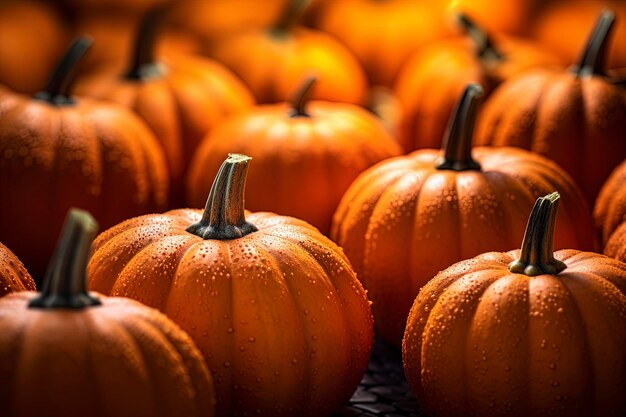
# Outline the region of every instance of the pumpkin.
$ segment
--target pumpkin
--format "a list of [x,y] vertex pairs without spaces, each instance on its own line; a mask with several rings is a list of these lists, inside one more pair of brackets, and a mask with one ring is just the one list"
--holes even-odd
[[602,14],[578,65],[565,73],[547,70],[532,70],[502,85],[494,93],[486,105],[479,121],[477,139],[479,144],[501,146],[517,146],[532,150],[552,159],[565,169],[580,185],[589,201],[593,203],[601,186],[616,165],[626,158],[626,89],[604,76],[603,63],[608,38],[615,19],[613,12],[607,11]]
[[608,256],[619,260],[626,263],[626,221],[621,223],[609,237],[605,245],[603,253]]
[[0,81],[16,91],[32,94],[44,88],[50,71],[53,69],[66,44],[68,34],[63,21],[61,17],[48,2],[22,1],[1,1],[0,6],[0,69]]
[[602,187],[596,200],[593,214],[596,226],[600,230],[601,234],[602,242],[606,243],[611,235],[618,227],[622,223],[626,221],[626,159],[615,168]]
[[400,344],[411,305],[420,288],[439,271],[458,261],[491,250],[506,250],[515,246],[514,239],[523,232],[527,214],[537,197],[555,189],[562,191],[569,210],[559,219],[562,225],[557,236],[557,247],[595,248],[594,234],[590,212],[580,191],[563,170],[549,160],[526,151],[513,148],[471,148],[472,130],[482,90],[479,85],[469,84],[461,96],[447,131],[443,150],[426,149],[381,162],[360,175],[345,193],[334,216],[331,237],[346,253],[372,301],[377,333],[385,340],[396,345]]
[[280,19],[271,27],[243,32],[229,37],[214,45],[209,54],[224,64],[237,74],[251,90],[259,103],[273,103],[287,101],[302,79],[312,73],[320,79],[313,98],[318,99],[364,105],[367,94],[367,81],[362,68],[354,56],[342,45],[328,34],[296,25],[296,21],[307,2],[306,0],[290,0]]
[[324,234],[329,233],[332,216],[342,196],[354,179],[363,171],[381,160],[400,154],[401,149],[379,121],[372,115],[355,105],[322,101],[308,101],[316,78],[307,78],[290,104],[261,105],[221,123],[205,140],[199,148],[191,166],[187,186],[189,202],[192,207],[201,207],[210,187],[206,178],[215,173],[228,152],[244,153],[255,159],[247,190],[247,207],[254,211],[263,210],[293,216],[304,220],[316,227]]
[[553,252],[552,242],[559,196],[555,193],[539,199],[531,213],[521,249],[505,253],[491,252],[458,263],[441,272],[421,290],[410,312],[403,343],[403,362],[406,377],[429,416],[490,416],[532,417],[555,416],[623,416],[626,412],[626,324],[626,264],[598,254],[568,249]]
[[131,109],[145,121],[155,134],[164,149],[170,174],[171,207],[183,207],[183,180],[187,167],[196,148],[207,133],[224,117],[241,111],[253,103],[252,95],[236,76],[219,63],[204,58],[178,55],[172,58],[156,58],[154,52],[159,20],[162,16],[162,11],[157,9],[145,15],[139,30],[128,67],[119,72],[106,71],[83,79],[74,90],[78,93],[116,102]]
[[508,0],[504,1],[482,0],[448,0],[448,12],[453,13],[464,13],[472,16],[485,28],[490,31],[501,32],[523,35],[528,35],[529,29],[537,14],[545,4],[555,1],[553,0]]
[[88,274],[92,288],[113,295],[130,297],[163,311],[192,336],[205,358],[215,381],[219,416],[244,415],[273,416],[326,416],[348,400],[358,385],[367,364],[373,339],[371,310],[364,291],[341,249],[304,221],[264,212],[244,214],[244,189],[249,158],[242,155],[230,155],[219,170],[207,201],[205,211],[184,209],[130,219],[101,234],[95,241]]
[[74,43],[52,77],[46,89],[32,98],[8,92],[0,94],[0,156],[0,240],[12,249],[26,265],[37,282],[41,279],[66,213],[72,205],[91,210],[102,224],[109,226],[134,215],[162,210],[167,202],[168,177],[163,154],[156,140],[145,124],[129,111],[118,106],[84,98],[76,98],[69,95],[71,68],[89,46],[90,40],[83,38]]
[[466,32],[467,36],[441,40],[430,44],[411,56],[401,69],[393,90],[404,109],[404,115],[400,127],[400,139],[406,151],[425,147],[436,148],[441,146],[441,140],[445,132],[446,124],[454,108],[457,98],[469,82],[481,83],[487,95],[504,81],[532,67],[558,65],[559,60],[530,41],[500,34],[490,35],[476,25],[470,17],[461,13],[457,17],[458,24]]
[[34,292],[35,288],[35,283],[21,261],[7,247],[0,243],[0,297],[12,292],[25,291],[29,290]]
[[97,222],[86,212],[74,209],[69,214],[48,272],[42,293],[24,292],[10,294],[0,300],[0,379],[3,387],[0,398],[5,416],[37,416],[62,417],[97,415],[103,417],[134,416],[213,416],[215,403],[212,381],[202,356],[188,335],[164,315],[133,300],[101,296],[87,291],[85,271],[92,241],[97,231]]

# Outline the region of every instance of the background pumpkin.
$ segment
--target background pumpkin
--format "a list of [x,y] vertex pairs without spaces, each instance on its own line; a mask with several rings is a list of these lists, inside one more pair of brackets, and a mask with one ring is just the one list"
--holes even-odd
[[430,416],[485,416],[504,415],[513,417],[558,416],[617,416],[626,413],[626,354],[623,348],[626,343],[626,264],[598,254],[573,250],[551,251],[558,198],[557,193],[539,199],[531,215],[521,249],[505,253],[488,253],[460,262],[441,272],[421,290],[411,310],[403,342],[403,360],[407,380]]
[[401,154],[401,149],[375,117],[359,107],[349,104],[320,101],[307,102],[315,79],[311,78],[305,81],[289,105],[285,104],[258,106],[219,125],[212,134],[208,136],[199,148],[191,165],[187,187],[189,202],[192,207],[200,207],[209,191],[208,178],[215,173],[229,152],[244,153],[255,159],[248,185],[246,204],[252,211],[266,210],[303,219],[319,229],[323,233],[328,233],[333,214],[343,194],[355,178],[365,169],[386,158]]
[[456,262],[490,250],[506,250],[515,246],[515,237],[523,233],[528,212],[538,196],[555,189],[563,193],[569,210],[561,216],[557,247],[595,248],[594,234],[590,212],[580,191],[562,169],[543,157],[515,148],[471,148],[472,130],[482,90],[479,85],[469,85],[458,103],[448,129],[442,151],[426,149],[379,163],[360,175],[345,193],[334,216],[331,237],[345,252],[372,300],[377,333],[384,339],[396,345],[400,344],[409,310],[420,288],[439,271]]
[[300,220],[268,213],[245,214],[242,208],[248,157],[241,155],[230,155],[220,170],[208,197],[205,211],[184,209],[130,219],[101,234],[95,241],[88,274],[92,288],[114,295],[126,296],[162,310],[190,334],[202,352],[215,379],[219,415],[300,416],[316,417],[329,414],[350,398],[360,380],[368,360],[372,343],[372,318],[368,300],[349,263],[340,249],[311,226]]
[[602,242],[605,244],[620,224],[626,221],[626,159],[621,164],[616,167],[604,184],[601,189],[596,200],[593,213],[596,226],[601,232]]
[[0,297],[12,292],[25,291],[29,290],[34,292],[35,288],[35,283],[22,263],[7,247],[0,243]]

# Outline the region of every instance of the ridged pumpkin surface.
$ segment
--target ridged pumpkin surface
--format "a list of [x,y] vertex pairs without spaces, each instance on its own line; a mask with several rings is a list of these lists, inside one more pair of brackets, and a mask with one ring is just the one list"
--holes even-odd
[[1,297],[9,293],[29,290],[34,292],[35,288],[35,283],[22,263],[7,247],[0,243],[0,297]]
[[605,244],[621,223],[626,222],[626,160],[616,167],[602,187],[594,205],[594,220],[601,233],[602,241]]

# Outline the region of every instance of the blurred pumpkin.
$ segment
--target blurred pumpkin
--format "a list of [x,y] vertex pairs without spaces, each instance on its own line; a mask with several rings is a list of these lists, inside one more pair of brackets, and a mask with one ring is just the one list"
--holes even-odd
[[0,96],[0,177],[0,240],[12,249],[27,266],[36,281],[40,280],[53,248],[55,238],[59,233],[66,211],[74,205],[91,210],[102,224],[109,226],[132,216],[164,209],[167,201],[168,176],[163,154],[156,140],[145,124],[129,111],[119,106],[88,99],[71,97],[68,92],[71,84],[71,69],[91,43],[83,37],[74,43],[52,76],[46,89],[32,98],[8,92]]
[[589,202],[593,203],[600,188],[615,166],[626,158],[626,89],[604,75],[604,59],[608,38],[616,16],[607,10],[600,18],[578,65],[566,72],[535,69],[502,85],[494,93],[486,105],[479,121],[477,139],[479,144],[501,146],[519,146],[549,157],[565,169],[582,188]]
[[3,416],[64,417],[97,415],[102,417],[139,416],[213,416],[215,404],[212,380],[201,355],[189,336],[164,315],[133,300],[107,297],[87,292],[85,270],[91,244],[98,226],[87,212],[73,210],[69,214],[60,240],[49,268],[42,293],[22,292],[8,295],[0,300],[0,375]]
[[341,249],[308,224],[298,219],[267,213],[244,214],[244,189],[249,158],[243,155],[232,155],[227,158],[216,177],[204,211],[184,209],[130,219],[104,232],[95,241],[88,274],[92,288],[109,294],[130,297],[162,310],[190,334],[204,355],[215,381],[219,416],[248,415],[275,417],[290,416],[316,417],[329,415],[351,397],[361,378],[368,361],[373,337],[371,310],[365,293]]
[[502,1],[484,0],[448,0],[447,9],[449,13],[464,13],[473,16],[479,23],[483,27],[488,31],[503,32],[511,34],[528,35],[529,29],[537,14],[544,5],[555,1],[553,0],[506,0]]
[[600,231],[602,241],[605,245],[610,237],[620,224],[626,221],[626,160],[625,160],[615,168],[602,187],[596,200],[593,213],[596,226]]
[[457,17],[458,24],[466,33],[467,37],[447,39],[434,42],[414,54],[400,70],[394,90],[396,95],[403,107],[404,112],[400,127],[401,142],[406,150],[440,147],[446,124],[454,108],[456,100],[468,83],[473,82],[480,83],[488,94],[504,81],[530,68],[541,66],[559,66],[559,59],[539,46],[530,41],[501,34],[490,35],[476,25],[470,17],[460,13]]
[[438,272],[456,262],[490,250],[506,250],[515,246],[515,238],[523,232],[528,213],[537,197],[555,189],[563,193],[569,210],[561,216],[557,247],[595,248],[594,234],[590,212],[579,189],[560,167],[543,157],[515,148],[471,148],[473,126],[482,90],[479,85],[469,84],[461,96],[447,130],[443,150],[426,149],[379,163],[360,175],[345,193],[334,216],[331,237],[345,252],[372,300],[377,333],[384,339],[396,345],[400,344],[409,310],[420,288]]
[[12,292],[25,291],[29,290],[32,291],[36,290],[34,281],[20,260],[7,247],[0,243],[0,297]]
[[319,77],[320,81],[312,98],[365,105],[367,93],[367,81],[362,68],[354,56],[342,45],[328,34],[296,25],[297,20],[308,2],[304,0],[290,0],[278,21],[268,28],[247,31],[227,38],[216,44],[210,51],[210,55],[222,62],[237,74],[251,90],[259,103],[271,103],[287,101],[303,78],[312,73]]
[[421,290],[411,310],[403,342],[403,362],[406,376],[425,411],[431,416],[481,416],[542,417],[546,416],[603,417],[625,415],[626,346],[626,264],[598,254],[573,250],[553,251],[552,243],[558,199],[558,192],[538,200],[531,213],[521,249],[504,253],[490,252],[458,263],[441,272]]
[[379,121],[365,110],[355,105],[322,101],[308,101],[316,78],[309,78],[303,84],[290,104],[262,105],[222,123],[205,140],[199,148],[191,165],[187,186],[188,201],[192,207],[201,207],[211,186],[206,179],[215,173],[229,152],[244,153],[255,159],[247,191],[247,207],[254,211],[270,211],[303,219],[325,234],[329,232],[333,214],[344,192],[360,173],[381,160],[400,154],[401,149]]
[[116,12],[120,15],[138,15],[145,12],[154,7],[162,6],[169,3],[174,3],[174,0],[57,0],[57,2],[62,4],[69,12],[75,14],[79,19],[86,16],[112,12]]

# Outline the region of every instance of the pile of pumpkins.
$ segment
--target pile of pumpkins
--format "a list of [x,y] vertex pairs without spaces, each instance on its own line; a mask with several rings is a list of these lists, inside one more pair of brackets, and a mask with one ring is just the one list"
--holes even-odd
[[0,7],[0,372],[1,416],[329,416],[350,398],[365,372],[375,334],[402,350],[405,374],[428,416],[626,416],[626,17],[624,2],[336,0],[227,0],[183,1],[162,0],[32,1],[1,0]]

